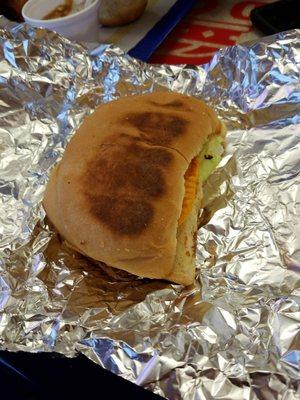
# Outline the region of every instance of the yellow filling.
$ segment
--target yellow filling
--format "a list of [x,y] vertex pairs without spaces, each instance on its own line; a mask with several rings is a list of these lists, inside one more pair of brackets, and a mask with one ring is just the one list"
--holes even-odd
[[181,225],[187,218],[193,206],[196,197],[197,191],[197,185],[200,180],[203,184],[209,176],[217,166],[221,160],[221,158],[224,148],[222,145],[222,137],[216,136],[209,141],[204,145],[202,150],[200,154],[192,160],[184,176],[185,182],[185,192],[183,201],[181,214],[178,221],[178,225]]
[[182,206],[181,214],[178,221],[179,226],[185,221],[189,214],[191,210],[196,196],[199,164],[197,157],[196,156],[191,162],[184,176],[185,182],[185,192],[183,201]]

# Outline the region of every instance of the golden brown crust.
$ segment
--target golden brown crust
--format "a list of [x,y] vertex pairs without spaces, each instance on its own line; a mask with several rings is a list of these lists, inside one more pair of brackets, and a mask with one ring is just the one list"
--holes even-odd
[[101,158],[96,154],[88,161],[81,183],[87,201],[91,204],[90,211],[96,219],[108,227],[115,233],[122,235],[139,235],[148,227],[154,217],[153,200],[158,200],[166,194],[167,189],[165,173],[172,172],[170,168],[174,157],[170,151],[164,148],[147,146],[128,140],[127,144],[109,147],[109,151],[103,152]]
[[111,27],[120,26],[132,22],[140,17],[144,11],[147,5],[147,0],[102,0],[100,5],[99,16],[99,20],[102,25]]
[[171,274],[174,264],[177,242],[177,222],[180,215],[184,192],[184,174],[190,162],[200,151],[207,137],[219,129],[219,122],[215,114],[201,101],[175,93],[157,92],[149,95],[127,97],[98,107],[91,116],[87,117],[68,145],[59,167],[52,175],[46,193],[44,203],[48,216],[65,239],[82,253],[111,265],[141,276],[153,278],[164,278]]

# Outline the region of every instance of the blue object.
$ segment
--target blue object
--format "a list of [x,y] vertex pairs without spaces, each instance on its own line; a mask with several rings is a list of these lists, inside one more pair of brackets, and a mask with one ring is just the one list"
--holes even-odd
[[147,61],[156,49],[176,25],[180,21],[196,2],[196,0],[178,0],[162,18],[153,27],[136,46],[131,49],[128,54],[133,57],[143,61]]

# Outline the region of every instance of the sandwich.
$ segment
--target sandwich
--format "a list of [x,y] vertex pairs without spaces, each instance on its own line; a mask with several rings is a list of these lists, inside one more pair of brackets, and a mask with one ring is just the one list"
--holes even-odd
[[167,92],[155,92],[150,94],[124,97],[98,107],[91,115],[87,117],[72,138],[67,146],[62,159],[53,170],[46,188],[43,204],[48,217],[64,240],[77,251],[93,259],[141,277],[164,279],[183,285],[193,284],[195,276],[195,256],[198,221],[203,193],[203,184],[219,163],[224,149],[225,126],[210,107],[200,100],[177,93]]

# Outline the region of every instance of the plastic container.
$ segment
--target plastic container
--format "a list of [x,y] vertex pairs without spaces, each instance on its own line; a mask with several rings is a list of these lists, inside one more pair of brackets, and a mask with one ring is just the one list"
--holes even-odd
[[97,42],[99,33],[99,23],[98,14],[100,2],[99,0],[91,0],[85,2],[86,6],[79,11],[63,17],[52,19],[42,19],[57,7],[64,4],[64,0],[53,0],[49,1],[41,0],[29,0],[24,6],[22,10],[22,14],[25,21],[32,26],[37,27],[42,27],[56,32],[74,41]]

